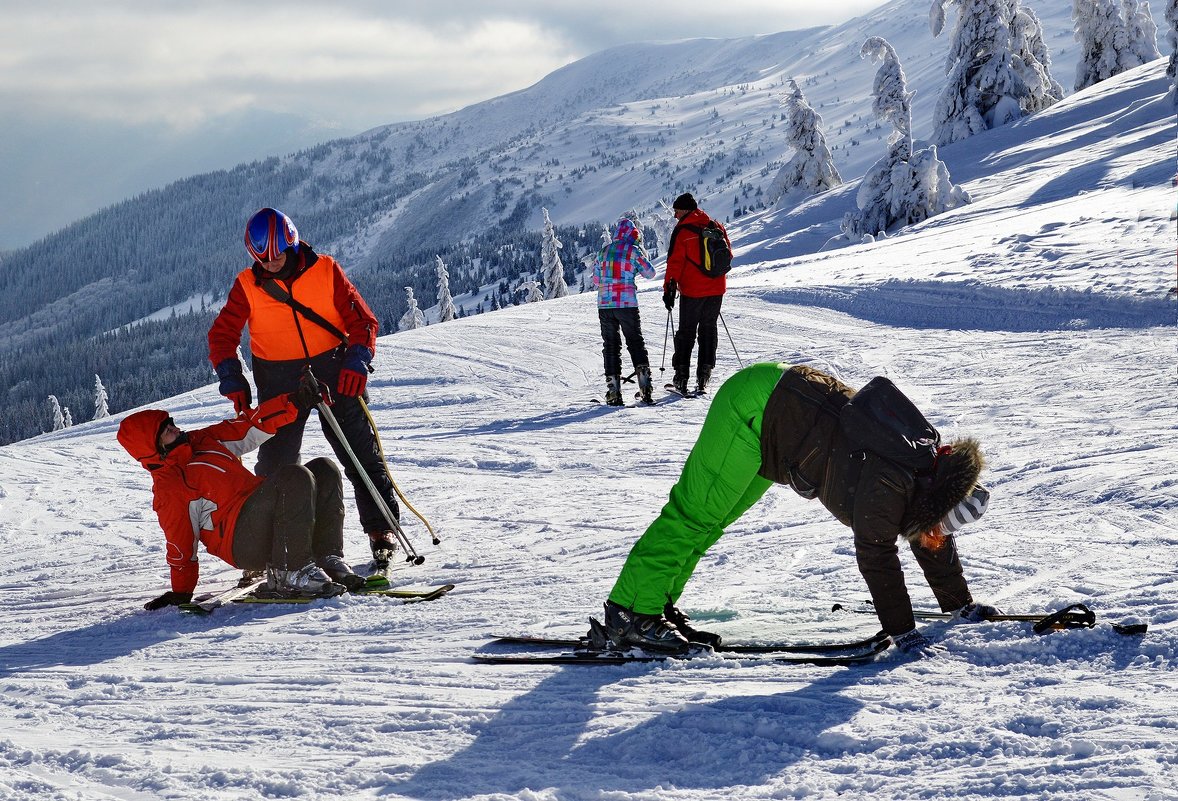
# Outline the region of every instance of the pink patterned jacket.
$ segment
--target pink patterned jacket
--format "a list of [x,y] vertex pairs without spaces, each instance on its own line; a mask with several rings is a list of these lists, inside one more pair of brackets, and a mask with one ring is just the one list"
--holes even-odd
[[631,220],[623,216],[611,228],[612,242],[601,249],[594,268],[592,280],[598,291],[597,298],[599,308],[636,308],[638,304],[636,294],[635,275],[639,274],[648,279],[655,277],[655,270],[643,253],[639,245],[640,233]]

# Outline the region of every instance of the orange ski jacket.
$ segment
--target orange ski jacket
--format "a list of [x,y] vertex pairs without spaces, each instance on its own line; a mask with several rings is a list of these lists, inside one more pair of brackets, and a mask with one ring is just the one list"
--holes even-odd
[[[210,328],[208,335],[210,361],[214,367],[226,359],[236,358],[244,326],[249,325],[251,351],[254,356],[270,361],[301,360],[319,355],[343,344],[336,336],[320,325],[305,318],[288,305],[270,296],[265,290],[262,281],[270,280],[256,263],[238,274],[224,306]],[[329,256],[316,254],[304,242],[299,249],[300,267],[290,279],[277,282],[295,300],[313,310],[346,335],[348,345],[363,345],[374,353],[378,326],[377,319],[336,261]]]

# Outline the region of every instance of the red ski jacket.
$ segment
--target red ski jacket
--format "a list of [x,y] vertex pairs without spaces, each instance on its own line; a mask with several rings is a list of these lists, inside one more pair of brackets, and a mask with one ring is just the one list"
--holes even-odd
[[244,466],[239,456],[256,448],[297,417],[298,411],[285,394],[265,402],[244,416],[187,433],[187,440],[161,457],[155,445],[163,423],[169,419],[168,411],[144,410],[129,416],[120,425],[118,440],[129,453],[151,472],[153,480],[153,506],[166,539],[166,559],[171,571],[171,585],[174,592],[192,592],[198,583],[197,543],[202,542],[209,553],[236,567],[233,557],[234,528],[243,503],[263,481]]
[[[695,209],[678,222],[672,234],[672,242],[667,256],[665,281],[676,280],[680,294],[689,297],[710,297],[724,294],[726,290],[726,277],[712,278],[705,275],[699,268],[701,248],[699,235],[685,226],[698,226],[702,228],[711,222],[711,218],[700,209]],[[725,240],[729,239],[725,231]]]

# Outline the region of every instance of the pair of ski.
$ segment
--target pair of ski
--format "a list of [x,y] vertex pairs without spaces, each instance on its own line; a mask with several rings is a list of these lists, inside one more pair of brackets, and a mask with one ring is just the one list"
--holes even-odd
[[827,643],[723,644],[715,648],[699,645],[682,654],[664,654],[637,649],[621,650],[598,650],[590,647],[588,638],[568,639],[521,635],[495,636],[493,644],[504,646],[527,646],[529,651],[506,653],[480,652],[472,655],[473,660],[486,664],[550,664],[573,665],[611,665],[718,657],[730,659],[750,659],[762,662],[804,664],[827,666],[848,666],[872,662],[878,654],[889,647],[891,639],[880,631],[873,636],[853,642]]
[[[1096,624],[1096,616],[1092,609],[1082,603],[1075,603],[1052,612],[1024,614],[997,613],[984,618],[988,622],[998,622],[1007,621],[1031,623],[1033,632],[1040,634],[1053,630],[1084,628],[1094,628]],[[1144,623],[1111,623],[1111,628],[1119,635],[1132,636],[1146,633],[1148,626]],[[919,620],[952,620],[956,613],[923,610],[914,610],[914,616]],[[864,607],[848,609],[841,604],[834,604],[831,611],[848,611],[861,614],[876,614],[869,600]]]
[[[663,401],[675,398],[694,398],[701,397],[706,395],[706,391],[692,390],[685,393],[680,393],[672,383],[664,384],[664,388],[668,394],[667,398],[653,399],[650,403],[646,403],[641,400],[641,393],[635,393],[635,403],[631,404],[623,404],[619,407],[629,408],[654,406]],[[594,404],[603,404],[602,400],[598,398],[591,398],[590,402]]]
[[[203,615],[211,614],[214,610],[232,603],[245,604],[307,604],[320,600],[324,596],[292,596],[268,594],[265,589],[266,582],[265,578],[240,586],[222,592],[203,596],[180,606],[181,611]],[[369,576],[365,586],[353,591],[352,595],[376,596],[399,600],[401,604],[415,603],[434,600],[445,595],[454,589],[455,585],[449,584],[433,586],[392,588],[383,575]]]

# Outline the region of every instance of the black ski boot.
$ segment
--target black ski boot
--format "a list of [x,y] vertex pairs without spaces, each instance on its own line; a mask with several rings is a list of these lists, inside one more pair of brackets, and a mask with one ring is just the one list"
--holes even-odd
[[391,530],[383,532],[372,532],[368,533],[375,570],[381,572],[386,572],[396,552],[396,547]]
[[720,647],[722,639],[720,635],[709,632],[698,630],[689,625],[690,618],[672,603],[668,601],[663,610],[663,616],[670,623],[691,643],[704,645],[714,648]]
[[606,375],[607,385],[606,404],[610,406],[624,406],[621,391],[621,379],[620,375]]
[[344,586],[350,592],[354,592],[365,586],[366,580],[354,572],[350,565],[340,555],[330,554],[317,560],[318,564],[333,582]]
[[641,402],[649,405],[654,403],[652,392],[653,392],[652,377],[649,365],[641,365],[636,367],[636,372],[640,393]]
[[688,374],[677,370],[674,375],[672,382],[672,385],[675,391],[681,395],[686,396],[688,393],[687,388]]
[[697,379],[696,394],[701,394],[705,393],[712,372],[712,368],[697,368]]
[[686,652],[690,643],[662,615],[636,613],[608,600],[604,606],[604,627],[614,645],[622,648],[634,646],[642,649],[664,653],[678,654]]

